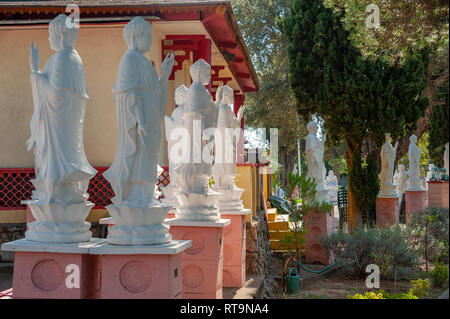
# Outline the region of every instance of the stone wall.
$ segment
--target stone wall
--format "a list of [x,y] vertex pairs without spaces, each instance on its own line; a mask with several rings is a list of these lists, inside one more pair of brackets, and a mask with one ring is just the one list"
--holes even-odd
[[[16,223],[14,224],[10,223],[7,224],[0,224],[0,247],[4,243],[11,241],[17,240],[23,238],[26,228],[26,223]],[[14,252],[8,252],[0,251],[0,262],[12,262],[14,258]]]
[[246,223],[246,275],[265,274],[269,271],[271,255],[269,238],[269,234],[265,217],[265,212],[262,210],[257,212],[256,216],[251,223]]

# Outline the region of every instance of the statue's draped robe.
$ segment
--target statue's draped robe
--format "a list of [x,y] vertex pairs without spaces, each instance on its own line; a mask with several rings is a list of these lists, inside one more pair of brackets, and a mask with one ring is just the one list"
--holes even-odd
[[385,142],[382,147],[381,152],[381,162],[382,162],[381,166],[380,179],[382,184],[385,185],[391,185],[393,180],[394,165],[395,157],[395,151],[391,144],[389,142]]
[[[190,135],[190,148],[188,162],[180,165],[176,168],[176,173],[180,175],[180,180],[182,188],[189,192],[196,191],[202,192],[207,190],[206,181],[200,186],[194,182],[193,178],[199,180],[199,179],[208,180],[212,173],[212,163],[204,162],[201,153],[205,151],[204,146],[209,142],[202,139],[203,133],[206,128],[213,128],[217,127],[217,109],[207,89],[201,83],[193,82],[189,89],[187,95],[183,119],[185,128]],[[197,136],[194,127],[195,121],[201,121],[199,127],[201,135]],[[193,189],[194,183],[202,189]]]
[[[240,127],[240,121],[237,119],[229,105],[222,104],[219,106],[217,128],[220,132],[221,138],[216,144],[216,162],[212,169],[214,180],[218,185],[220,187],[231,187],[235,184],[233,182],[236,175],[236,145],[239,139],[238,135],[234,140],[233,130]],[[228,178],[229,180],[227,184],[223,179],[224,178]],[[219,154],[219,149],[220,151],[220,157]]]
[[409,162],[409,166],[408,175],[409,177],[418,178],[420,174],[420,169],[419,171],[420,164],[420,160],[421,152],[418,146],[414,143],[410,143],[408,152]]
[[316,187],[320,188],[323,187],[323,159],[324,151],[323,146],[321,142],[315,134],[309,134],[306,139],[306,146],[305,151],[308,165],[308,169],[307,178],[314,178],[316,183]]
[[37,189],[34,199],[42,199],[43,195],[47,201],[51,201],[58,185],[75,183],[75,193],[84,194],[87,190],[89,180],[98,172],[89,163],[85,154],[83,139],[83,131],[86,101],[88,98],[84,70],[81,58],[73,48],[64,48],[49,58],[42,73],[32,73],[31,78],[34,106],[34,113],[30,122],[31,134],[30,141],[35,142],[35,162],[36,178],[33,182]]
[[165,129],[166,137],[168,144],[169,169],[170,183],[170,187],[177,187],[177,177],[174,169],[181,163],[174,161],[171,155],[173,151],[173,146],[180,142],[176,140],[171,140],[171,134],[173,130],[184,127],[183,121],[184,109],[184,104],[175,108],[170,117],[168,116],[165,117]]
[[[122,58],[119,67],[115,89],[114,88],[116,107],[118,128],[117,151],[111,167],[104,173],[104,177],[111,183],[115,196],[112,202],[119,203],[128,199],[148,202],[152,202],[157,178],[157,151],[160,147],[161,137],[161,126],[166,108],[168,86],[166,81],[160,80],[151,62],[141,53],[135,50],[128,50]],[[138,122],[142,125],[147,135],[138,133]],[[131,193],[137,198],[127,198]]]

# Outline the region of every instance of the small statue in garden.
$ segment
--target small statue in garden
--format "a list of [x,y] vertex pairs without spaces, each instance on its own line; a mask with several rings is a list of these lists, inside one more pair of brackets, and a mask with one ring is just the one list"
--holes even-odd
[[433,164],[429,164],[428,166],[428,170],[426,178],[426,181],[428,181],[432,180],[433,176],[433,172],[435,168],[435,165]]
[[398,170],[394,178],[394,185],[395,183],[397,187],[396,188],[397,193],[400,195],[404,193],[407,187],[407,174],[405,169],[405,165],[401,164],[398,165]]
[[338,181],[336,176],[335,175],[333,170],[330,170],[326,179],[326,185],[327,189],[338,189]]
[[83,132],[86,102],[88,98],[83,63],[74,46],[78,36],[78,29],[66,27],[67,15],[61,14],[50,22],[49,29],[50,46],[56,53],[49,58],[43,70],[39,70],[40,56],[36,45],[31,42],[30,63],[34,111],[30,124],[31,136],[27,142],[28,150],[34,149],[36,178],[32,182],[35,187],[31,200],[27,202],[36,221],[27,225],[29,229],[26,233],[26,239],[44,242],[82,242],[91,240],[90,223],[84,222],[93,204],[87,201],[89,196],[87,192],[89,181],[97,172],[89,163],[86,157],[83,140]]
[[408,177],[408,186],[407,190],[422,190],[422,181],[419,176],[420,174],[420,163],[421,151],[417,144],[417,136],[413,134],[410,138],[410,143],[408,151],[409,164]]
[[385,133],[385,142],[382,147],[380,157],[381,155],[381,171],[379,175],[380,181],[380,191],[379,196],[384,197],[382,196],[392,197],[397,195],[395,190],[396,186],[393,182],[394,163],[398,146],[398,141],[393,148],[391,142],[391,137],[390,133]]
[[323,162],[324,150],[324,145],[326,140],[326,136],[324,133],[322,140],[319,139],[317,135],[318,131],[318,125],[316,121],[312,121],[307,124],[308,135],[306,139],[306,147],[305,149],[308,166],[307,178],[312,178],[315,180],[317,193],[316,199],[319,201],[325,200],[325,198],[328,192],[324,187],[324,181],[323,170],[324,166]]

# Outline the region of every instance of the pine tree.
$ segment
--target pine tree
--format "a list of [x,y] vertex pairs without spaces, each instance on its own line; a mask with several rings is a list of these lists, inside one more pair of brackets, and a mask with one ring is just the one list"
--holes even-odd
[[[425,48],[417,51],[410,50],[393,63],[389,59],[381,57],[363,56],[360,50],[350,40],[349,33],[344,27],[341,21],[344,15],[343,11],[337,12],[324,6],[322,0],[294,0],[291,9],[283,19],[284,33],[288,41],[289,73],[290,85],[296,99],[298,112],[308,120],[313,113],[324,120],[327,133],[333,143],[345,140],[347,146],[346,160],[349,173],[348,208],[349,225],[352,230],[361,224],[362,210],[375,203],[377,179],[375,165],[363,165],[368,154],[362,154],[361,149],[365,140],[369,138],[380,146],[384,139],[384,133],[390,132],[394,139],[413,129],[428,104],[428,100],[422,97],[422,93],[427,83],[427,70],[429,49]],[[361,191],[362,185],[373,185],[370,192]],[[368,163],[372,160],[366,159]]]

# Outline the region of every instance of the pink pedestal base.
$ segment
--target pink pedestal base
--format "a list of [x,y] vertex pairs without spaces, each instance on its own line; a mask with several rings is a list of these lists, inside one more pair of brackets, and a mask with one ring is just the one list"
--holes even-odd
[[449,208],[449,182],[427,182],[428,186],[428,207],[445,208]]
[[174,255],[103,255],[99,256],[102,270],[101,279],[101,299],[168,299],[181,298],[181,253]]
[[398,197],[377,197],[376,202],[376,223],[378,227],[392,226],[399,223],[400,201]]
[[223,259],[223,287],[242,287],[245,282],[246,269],[245,265],[246,253],[246,215],[251,211],[245,211],[244,213],[234,214],[229,214],[225,213],[221,214],[222,218],[231,220],[231,224],[224,229]]
[[99,297],[100,289],[100,270],[98,257],[89,254],[89,248],[96,245],[100,244],[105,241],[100,239],[95,239],[88,243],[72,244],[52,244],[31,242],[25,239],[22,239],[2,245],[2,250],[9,251],[15,251],[14,269],[13,278],[13,298],[42,299],[94,299]]
[[[182,291],[183,299],[222,299],[222,293],[223,253],[223,228],[231,222],[227,220],[225,224],[221,219],[222,223],[217,223],[217,226],[202,227],[201,225],[214,224],[214,222],[183,222],[175,224],[170,222],[170,232],[173,238],[179,240],[192,240],[192,246],[182,253]],[[171,221],[177,221],[175,218]]]
[[425,190],[421,191],[407,191],[409,190],[405,191],[405,207],[406,219],[406,223],[408,223],[411,215],[414,214],[418,213],[426,208],[425,195]]
[[304,221],[306,229],[305,240],[305,256],[306,262],[311,264],[318,262],[323,265],[327,265],[331,263],[332,259],[327,250],[322,245],[319,238],[323,236],[325,237],[332,234],[335,224],[335,220],[332,209],[330,214],[328,213],[319,213],[315,210],[313,210],[304,216]]

